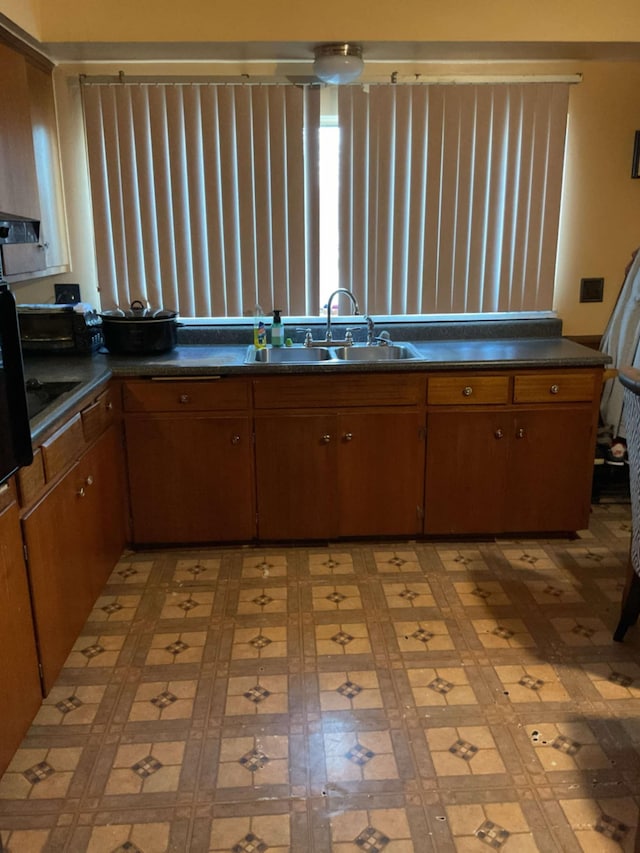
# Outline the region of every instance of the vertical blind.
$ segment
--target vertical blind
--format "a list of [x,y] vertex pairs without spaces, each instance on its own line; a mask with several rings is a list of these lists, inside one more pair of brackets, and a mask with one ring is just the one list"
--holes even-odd
[[[126,306],[135,298],[178,310],[183,316],[240,316],[251,313],[256,303],[295,315],[317,315],[319,303],[319,232],[319,167],[320,89],[312,86],[166,83],[87,83],[83,94],[102,307]],[[477,313],[552,309],[569,83],[530,83],[344,86],[338,92],[338,120],[341,134],[338,221],[339,286],[354,290],[364,311],[380,314]]]
[[339,90],[339,124],[342,129],[340,227],[340,285],[360,293],[369,313],[441,313],[543,310],[552,308],[568,99],[568,83],[499,84],[344,87]]
[[279,307],[288,314],[316,313],[319,271],[317,176],[320,92],[312,87],[191,84],[88,83],[82,87],[96,240],[96,251],[102,306],[128,306],[134,298],[177,310],[184,316],[240,316],[251,313],[256,303]]

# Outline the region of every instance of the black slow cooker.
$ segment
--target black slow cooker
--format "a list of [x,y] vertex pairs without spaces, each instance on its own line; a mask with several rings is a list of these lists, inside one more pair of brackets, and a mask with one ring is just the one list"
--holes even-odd
[[140,300],[134,300],[129,309],[124,310],[119,308],[102,312],[102,329],[105,345],[112,354],[153,354],[171,351],[177,345],[177,312],[172,310],[147,308]]

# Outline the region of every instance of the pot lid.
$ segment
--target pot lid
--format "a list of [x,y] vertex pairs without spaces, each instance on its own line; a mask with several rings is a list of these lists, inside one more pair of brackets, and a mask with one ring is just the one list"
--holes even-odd
[[145,306],[141,300],[134,300],[129,309],[116,308],[112,310],[101,312],[100,317],[110,320],[123,321],[142,320],[146,321],[157,320],[170,320],[175,318],[179,312],[168,309],[161,308],[153,309]]

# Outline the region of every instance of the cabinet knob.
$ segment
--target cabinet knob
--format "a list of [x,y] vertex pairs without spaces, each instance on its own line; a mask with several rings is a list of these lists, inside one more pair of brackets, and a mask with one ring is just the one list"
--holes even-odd
[[343,435],[343,439],[344,441],[349,442],[353,439],[353,434],[349,432],[348,432]]
[[516,439],[524,439],[525,437],[525,431],[523,428],[519,428],[516,432]]
[[112,411],[113,409],[113,403],[110,401],[108,401],[105,405],[106,412],[107,411]]
[[331,435],[329,434],[323,434],[321,439],[323,443],[327,444],[330,443],[331,439]]
[[82,498],[86,496],[86,492],[84,487],[80,487],[80,488],[77,492],[77,497]]
[[499,429],[496,429],[494,435],[496,439],[502,439],[504,436],[504,432],[501,428],[497,428]]
[[179,403],[184,404],[186,404],[190,402],[190,396],[186,394],[183,394],[179,396]]
[[89,486],[93,485],[94,481],[94,479],[93,475],[88,475],[85,480],[85,486]]
[[232,445],[237,445],[239,444],[241,439],[239,435],[235,434],[231,437],[231,441]]
[[559,386],[556,384],[552,384],[549,389],[551,394],[556,396],[559,392]]
[[467,397],[471,396],[473,392],[473,388],[470,386],[465,386],[462,391],[463,396]]

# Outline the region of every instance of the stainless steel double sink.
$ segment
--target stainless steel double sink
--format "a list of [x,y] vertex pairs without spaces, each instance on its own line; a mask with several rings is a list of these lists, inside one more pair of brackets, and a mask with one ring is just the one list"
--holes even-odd
[[308,347],[301,345],[276,348],[269,347],[256,349],[253,345],[249,346],[245,359],[245,364],[333,364],[356,361],[361,362],[380,362],[400,360],[422,359],[421,355],[413,345],[409,343],[378,345],[355,344],[348,346],[316,346]]

